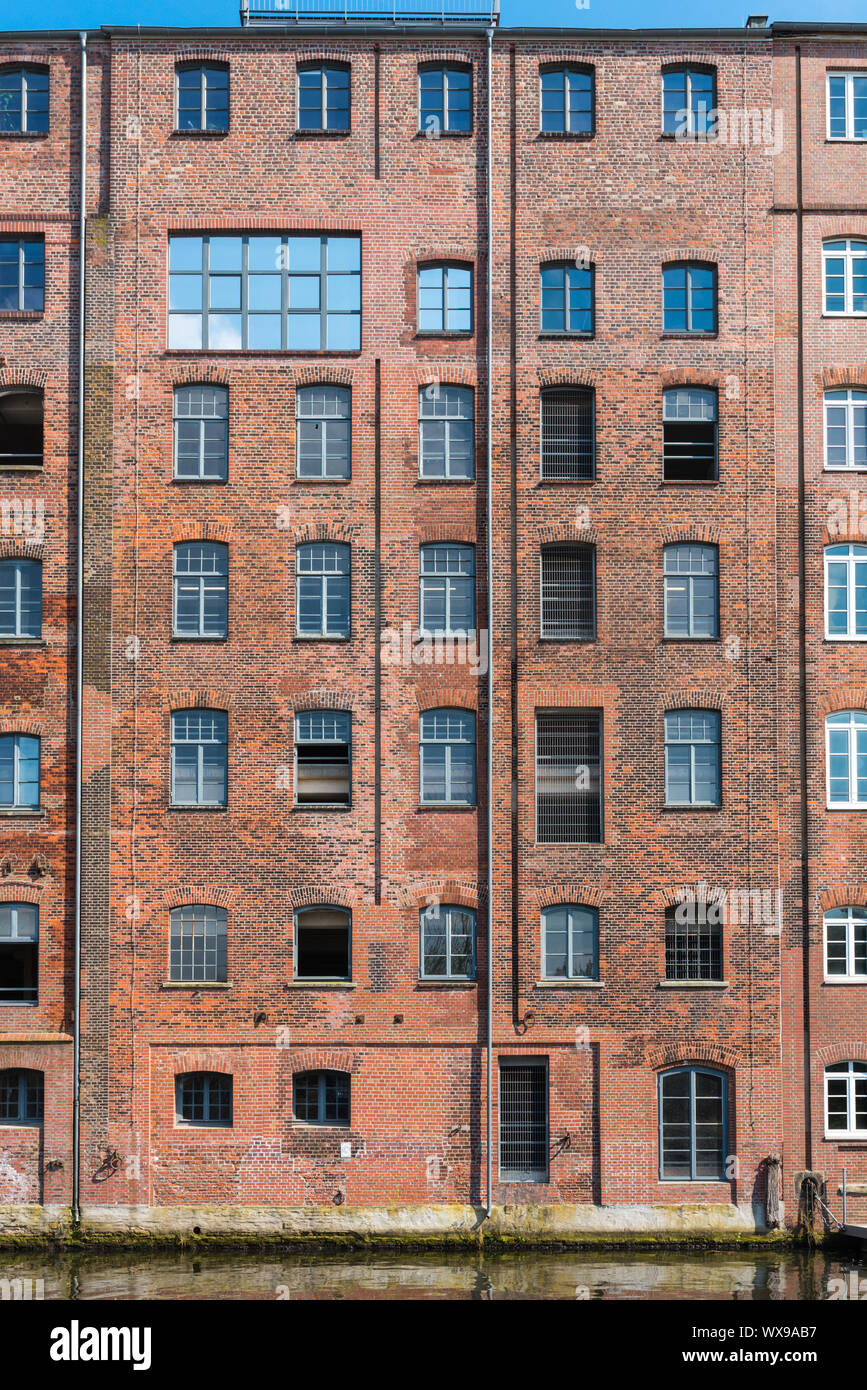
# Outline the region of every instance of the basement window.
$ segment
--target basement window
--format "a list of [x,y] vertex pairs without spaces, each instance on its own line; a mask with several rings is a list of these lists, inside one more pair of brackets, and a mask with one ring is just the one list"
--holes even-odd
[[[29,390],[25,391],[7,391],[0,394],[0,467],[38,469],[43,467],[43,395],[41,391]],[[0,263],[0,279],[4,269]]]
[[351,797],[351,718],[349,714],[329,711],[312,711],[296,715],[295,742],[295,804],[326,807],[349,806]]
[[667,482],[707,482],[717,480],[717,392],[711,389],[676,388],[663,392],[663,480]]
[[349,911],[328,907],[312,907],[297,911],[295,915],[295,978],[299,980],[349,980],[351,976],[351,919]]
[[0,1004],[36,1004],[38,996],[37,983],[38,959],[38,906],[27,903],[2,903],[0,907]]

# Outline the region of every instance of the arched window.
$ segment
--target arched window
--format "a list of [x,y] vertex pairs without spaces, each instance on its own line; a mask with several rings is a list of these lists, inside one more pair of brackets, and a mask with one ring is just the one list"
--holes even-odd
[[542,638],[557,640],[593,639],[596,635],[596,549],[594,545],[582,543],[560,543],[542,546],[540,558],[540,634]]
[[419,478],[442,480],[472,479],[474,475],[474,391],[470,388],[438,383],[418,388]]
[[350,568],[351,552],[349,544],[330,542],[314,542],[299,545],[296,549],[296,633],[302,637],[321,637],[344,638],[350,635]]
[[701,709],[672,710],[665,714],[665,805],[717,807],[721,802],[721,771],[720,716],[718,711]]
[[848,710],[826,716],[826,777],[828,806],[839,809],[867,808],[867,710]]
[[43,1120],[44,1108],[44,1079],[43,1072],[23,1069],[9,1069],[0,1071],[0,1123],[25,1125],[39,1123]]
[[824,290],[824,312],[829,315],[862,316],[867,315],[867,240],[846,238],[824,241],[823,246]]
[[542,334],[558,334],[566,336],[592,335],[594,328],[594,266],[569,262],[553,262],[540,265],[540,297],[541,319],[540,326]]
[[225,481],[228,475],[228,389],[221,386],[191,384],[174,388],[174,475],[176,479],[206,481]]
[[592,387],[547,387],[540,392],[540,476],[544,481],[592,481],[595,471],[595,399]]
[[296,1120],[311,1124],[338,1126],[348,1126],[350,1122],[350,1075],[344,1072],[329,1070],[296,1073],[293,1080],[293,1115]]
[[856,470],[867,469],[867,390],[859,389],[828,390],[824,394],[825,437],[825,469],[830,470]]
[[350,69],[348,65],[336,63],[299,65],[297,72],[298,105],[297,127],[299,131],[348,131],[350,127]]
[[183,64],[176,67],[176,130],[181,131],[226,131],[229,126],[229,68],[224,64],[209,63],[205,64]]
[[296,392],[296,476],[300,479],[319,479],[327,481],[349,479],[351,470],[351,388],[325,383],[299,387]]
[[351,802],[351,717],[349,713],[326,710],[297,712],[295,719],[295,801],[297,805],[308,805],[321,808],[349,806]]
[[[0,391],[0,467],[9,467],[17,469],[37,469],[43,467],[43,428],[44,406],[42,391],[32,389]],[[5,307],[2,303],[4,266],[3,261],[4,243],[0,242],[0,308]]]
[[867,1062],[849,1060],[827,1066],[825,1070],[826,1131],[829,1138],[867,1138]]
[[659,1145],[659,1171],[661,1180],[710,1181],[724,1179],[727,1148],[727,1125],[728,1091],[727,1078],[719,1071],[691,1066],[663,1072],[658,1079]]
[[312,906],[295,911],[294,977],[299,980],[349,980],[351,976],[351,914],[345,909],[328,906]]
[[197,1072],[179,1075],[176,1079],[176,1123],[182,1125],[224,1127],[231,1127],[233,1122],[233,1078],[229,1075],[217,1073]]
[[5,65],[0,68],[0,134],[31,133],[46,133],[49,128],[49,68],[32,65]]
[[831,980],[850,980],[860,983],[867,983],[867,908],[859,906],[846,906],[828,910],[824,914],[825,962],[825,978]]
[[542,909],[541,923],[542,979],[598,980],[598,913],[595,908],[576,904],[560,904]]
[[0,735],[0,807],[17,810],[37,810],[40,803],[40,740],[37,736],[21,734]]
[[472,332],[472,266],[449,263],[431,263],[417,267],[417,325],[419,333],[457,333],[468,334]]
[[539,77],[540,99],[540,133],[545,134],[592,134],[594,130],[594,73],[592,67],[561,64],[541,67]]
[[228,630],[228,545],[218,542],[192,541],[174,545],[174,615],[173,632],[175,637],[200,638],[225,638]]
[[663,267],[663,332],[679,334],[711,334],[717,331],[717,273],[715,265],[703,262],[673,262]]
[[867,546],[852,544],[826,547],[824,552],[825,568],[825,633],[827,638],[856,640],[867,638]]
[[666,389],[663,393],[662,427],[663,431],[663,480],[667,482],[707,482],[717,478],[717,441],[718,395],[714,389],[688,387]]
[[420,549],[419,606],[419,627],[424,634],[444,637],[469,636],[475,629],[475,546],[447,542],[423,544]]
[[664,134],[682,138],[706,138],[715,132],[716,100],[716,71],[713,67],[679,64],[666,67],[662,72],[662,129]]
[[473,910],[458,905],[434,904],[422,910],[419,916],[420,940],[420,976],[424,979],[456,979],[467,980],[475,978],[475,949],[476,915]]
[[418,67],[418,127],[420,132],[433,138],[443,133],[470,132],[472,125],[472,68],[468,65],[425,63]]

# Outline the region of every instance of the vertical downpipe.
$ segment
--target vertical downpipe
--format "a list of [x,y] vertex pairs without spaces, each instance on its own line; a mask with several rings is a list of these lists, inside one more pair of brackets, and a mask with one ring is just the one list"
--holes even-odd
[[77,1224],[80,1219],[80,1141],[81,961],[82,818],[82,726],[83,649],[84,405],[85,329],[85,275],[87,139],[87,33],[80,31],[81,95],[79,246],[79,288],[77,438],[76,593],[76,686],[75,691],[76,731],[74,934],[73,1098],[73,1172],[72,1195],[73,1220]]
[[492,50],[493,28],[489,27],[487,33],[486,93],[487,97],[486,170],[486,235],[487,245],[486,342],[486,516],[488,659],[487,700],[487,969],[486,1068],[486,1215],[490,1218],[492,1207],[492,1097],[493,1007],[493,929],[494,907],[493,882],[493,711],[494,689],[493,634],[493,468],[492,463],[493,373],[493,262],[492,155]]

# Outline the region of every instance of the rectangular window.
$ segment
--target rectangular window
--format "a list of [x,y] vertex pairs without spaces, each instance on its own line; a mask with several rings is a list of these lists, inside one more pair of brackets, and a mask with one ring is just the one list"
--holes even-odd
[[541,914],[543,979],[598,980],[598,914],[596,909],[573,905],[545,908]]
[[716,546],[684,543],[666,546],[664,550],[664,633],[665,637],[686,639],[717,638],[719,629],[718,608],[718,554]]
[[295,915],[295,978],[313,980],[349,980],[351,975],[350,947],[351,935],[350,914],[345,910],[326,907],[312,907],[297,911]]
[[430,265],[419,267],[417,275],[417,295],[418,332],[423,333],[470,333],[472,329],[472,271],[470,267],[457,265]]
[[0,806],[9,809],[32,810],[38,809],[40,797],[40,741],[38,737],[20,734],[0,736]]
[[233,1078],[229,1075],[206,1073],[190,1073],[176,1078],[176,1122],[183,1124],[223,1127],[231,1127],[233,1122]]
[[867,140],[867,72],[827,73],[827,136],[829,140]]
[[594,283],[593,268],[574,265],[551,264],[540,267],[541,305],[541,330],[543,334],[588,335],[594,331]]
[[192,709],[173,712],[172,716],[171,777],[171,800],[173,805],[218,807],[227,805],[227,716],[225,712]]
[[722,932],[720,904],[712,901],[698,905],[692,900],[667,909],[665,919],[665,941],[666,979],[722,981]]
[[475,760],[476,756],[475,715],[470,712],[453,709],[437,709],[424,712],[420,718],[420,800],[422,804],[457,805],[474,805],[476,798]]
[[313,711],[296,715],[295,744],[295,802],[299,805],[346,806],[350,804],[351,782],[351,718],[349,714],[329,711]]
[[430,136],[435,136],[443,132],[467,132],[471,130],[472,110],[471,85],[472,73],[470,68],[439,65],[419,67],[418,79],[419,93],[419,131]]
[[717,393],[713,390],[694,388],[676,388],[663,392],[663,479],[667,482],[704,482],[716,480],[717,475]]
[[360,237],[356,235],[174,235],[169,237],[169,349],[229,350],[356,351],[360,346],[361,288]]
[[197,65],[176,68],[176,130],[181,131],[227,131],[229,122],[229,70],[223,65]]
[[32,903],[0,903],[0,1004],[35,1004],[38,999],[38,907]]
[[228,628],[228,546],[222,543],[191,542],[174,545],[174,635],[191,638],[217,639],[226,637]]
[[541,552],[541,582],[540,625],[542,638],[562,640],[595,638],[596,632],[596,612],[595,547],[587,544],[564,544],[544,546]]
[[342,543],[317,543],[299,545],[296,550],[296,631],[300,637],[313,637],[346,638],[350,633],[350,547]]
[[296,1120],[312,1124],[346,1126],[350,1125],[350,1074],[334,1071],[313,1072],[296,1073],[293,1079],[293,1115]]
[[861,710],[839,711],[826,717],[827,805],[838,809],[867,807],[867,713]]
[[706,137],[715,131],[716,106],[716,79],[714,70],[676,67],[664,71],[662,76],[663,96],[663,133],[682,138],[692,137],[699,138]]
[[825,974],[828,979],[849,979],[859,983],[867,983],[867,909],[860,907],[846,907],[828,910],[824,915],[825,951]]
[[299,387],[296,392],[296,475],[299,479],[332,481],[349,479],[351,471],[351,392],[349,388],[326,384]]
[[174,981],[205,982],[227,982],[227,910],[221,907],[201,904],[190,904],[172,910],[170,918],[170,979]]
[[602,712],[598,710],[554,710],[536,713],[536,838],[539,843],[599,843],[602,839]]
[[45,272],[43,239],[0,238],[0,312],[42,312],[44,308],[44,286]]
[[548,1182],[548,1088],[547,1063],[545,1059],[501,1058],[499,1062],[499,1178],[501,1182]]
[[49,70],[45,68],[4,66],[0,70],[0,134],[19,133],[46,133],[49,128]]
[[468,480],[474,477],[474,394],[472,389],[436,383],[419,389],[419,474],[420,478],[450,480],[455,479]]
[[665,718],[665,805],[718,807],[721,800],[720,771],[720,716],[717,711],[699,710],[683,710],[666,713]]
[[595,446],[594,392],[586,388],[551,388],[542,390],[540,398],[541,422],[540,476],[545,481],[592,481],[595,471]]
[[226,481],[228,474],[228,392],[226,388],[201,385],[177,387],[174,392],[174,477],[179,480]]
[[42,623],[42,567],[40,561],[20,559],[0,560],[0,637],[15,639],[37,639],[41,637]]
[[437,636],[469,636],[475,629],[475,551],[473,545],[458,545],[434,543],[420,546],[419,615],[419,626],[423,634]]
[[591,70],[567,67],[550,68],[540,71],[540,129],[541,133],[568,134],[592,134],[594,126],[594,109],[593,74]]
[[716,332],[716,267],[709,265],[692,263],[688,264],[671,264],[663,268],[663,329],[666,333],[689,334],[710,334]]
[[457,906],[428,907],[420,913],[420,974],[423,979],[455,979],[470,980],[475,978],[475,935],[476,917],[473,911]]
[[343,65],[332,64],[302,67],[298,68],[298,130],[303,131],[350,131],[350,69]]
[[825,429],[825,469],[830,470],[854,470],[867,469],[867,391],[846,389],[826,391],[824,395]]

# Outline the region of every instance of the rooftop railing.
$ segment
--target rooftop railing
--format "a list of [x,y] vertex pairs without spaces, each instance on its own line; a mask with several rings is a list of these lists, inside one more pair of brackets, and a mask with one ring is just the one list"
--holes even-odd
[[500,0],[399,0],[390,3],[386,0],[241,0],[240,23],[245,27],[292,25],[343,25],[350,26],[391,24],[462,25],[497,25]]

